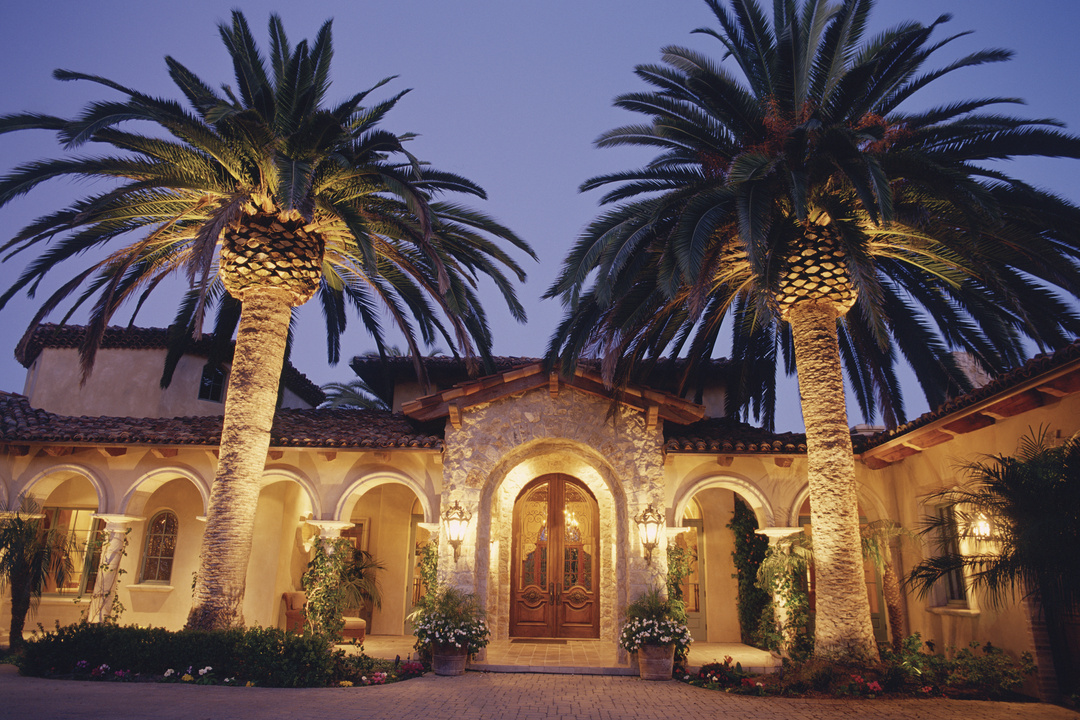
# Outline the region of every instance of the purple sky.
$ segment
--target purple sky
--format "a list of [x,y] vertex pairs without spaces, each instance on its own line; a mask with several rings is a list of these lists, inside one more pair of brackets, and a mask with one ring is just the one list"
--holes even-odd
[[[614,96],[643,87],[631,72],[636,64],[657,61],[661,47],[677,43],[717,53],[719,43],[689,31],[713,22],[702,0],[550,0],[533,4],[497,0],[400,0],[390,3],[319,0],[287,4],[249,0],[233,4],[199,0],[171,4],[144,0],[53,1],[0,4],[0,62],[5,78],[0,113],[32,111],[72,116],[89,100],[109,97],[104,89],[85,83],[61,83],[50,78],[55,67],[99,74],[152,94],[179,97],[166,73],[163,57],[171,54],[212,84],[232,83],[231,68],[215,27],[235,6],[243,10],[264,48],[268,14],[279,11],[292,41],[312,37],[324,19],[334,17],[333,99],[339,99],[390,75],[399,76],[380,98],[403,88],[414,88],[382,125],[390,131],[419,133],[410,150],[438,167],[463,174],[487,189],[490,201],[476,205],[504,222],[532,244],[541,262],[526,264],[530,280],[518,291],[531,317],[527,326],[514,324],[493,293],[487,306],[500,355],[539,355],[563,311],[556,302],[539,300],[580,229],[596,214],[598,193],[578,194],[577,185],[599,173],[634,167],[649,156],[633,150],[596,150],[591,143],[602,131],[640,119],[611,106]],[[978,48],[1003,47],[1017,52],[1012,62],[959,72],[916,96],[910,108],[961,98],[1003,95],[1026,98],[1028,105],[1010,111],[1026,117],[1055,117],[1080,132],[1079,46],[1072,37],[1080,23],[1080,4],[1072,0],[1037,0],[1023,5],[1009,0],[880,0],[871,21],[876,30],[910,19],[929,22],[946,10],[955,16],[939,37],[966,30],[975,31],[942,52],[936,66]],[[318,308],[302,310],[302,328],[292,362],[319,384],[352,377],[346,364],[328,367]],[[65,204],[88,187],[51,183],[0,211],[0,232],[5,238],[32,218]],[[37,303],[19,297],[0,313],[6,340],[0,354],[0,390],[22,392],[24,371],[10,353]],[[1080,163],[1050,160],[1010,167],[1019,177],[1080,201]],[[52,134],[38,132],[0,136],[0,169],[57,153]],[[179,294],[165,292],[139,316],[139,325],[165,325],[170,321]],[[794,384],[789,384],[777,424],[780,430],[801,428]],[[343,343],[344,359],[374,348],[356,321]],[[7,288],[27,260],[18,257],[0,266],[0,286]],[[906,397],[909,418],[927,409],[912,379]],[[121,311],[113,324],[127,324],[129,315]]]

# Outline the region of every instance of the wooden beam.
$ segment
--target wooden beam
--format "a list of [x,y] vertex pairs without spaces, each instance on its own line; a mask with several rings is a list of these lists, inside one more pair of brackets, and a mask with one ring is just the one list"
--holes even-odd
[[1080,391],[1080,370],[1075,370],[1071,372],[1057,377],[1047,382],[1037,385],[1037,390],[1045,394],[1060,397],[1064,397],[1070,394]]
[[659,414],[659,407],[655,405],[650,405],[646,410],[646,425],[648,430],[652,430],[656,428]]
[[461,425],[461,407],[456,403],[448,404],[448,415],[452,426],[456,429],[460,429]]
[[938,430],[930,430],[905,441],[905,444],[918,449],[926,449],[946,442],[952,439],[956,435]]
[[1042,406],[1044,402],[1042,394],[1034,390],[1029,390],[1012,396],[985,408],[982,412],[996,419],[1005,419]]
[[957,434],[964,434],[993,425],[996,422],[994,418],[980,413],[974,413],[953,421],[942,426],[942,429]]
[[548,378],[548,389],[550,398],[553,399],[557,398],[559,391],[559,378],[557,372],[550,372]]

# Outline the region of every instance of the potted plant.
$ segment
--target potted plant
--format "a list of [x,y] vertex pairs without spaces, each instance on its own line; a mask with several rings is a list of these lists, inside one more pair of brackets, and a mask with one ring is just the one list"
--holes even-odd
[[421,653],[430,648],[433,672],[440,675],[459,675],[464,673],[467,658],[488,644],[490,634],[484,618],[484,611],[476,595],[448,586],[439,586],[425,595],[417,609],[410,617],[417,640],[416,647]]
[[685,660],[692,639],[685,623],[686,617],[682,602],[668,599],[658,588],[653,588],[640,596],[626,608],[626,620],[619,638],[620,646],[637,656],[640,678],[647,680],[671,680],[675,659]]

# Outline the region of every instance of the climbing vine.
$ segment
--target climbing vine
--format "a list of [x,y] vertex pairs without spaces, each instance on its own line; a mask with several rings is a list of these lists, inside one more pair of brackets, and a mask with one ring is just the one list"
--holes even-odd
[[726,526],[733,531],[735,549],[732,553],[738,582],[737,608],[742,640],[746,644],[767,648],[767,642],[760,627],[760,620],[769,610],[771,598],[768,592],[757,586],[758,570],[768,551],[768,539],[754,531],[758,528],[756,516],[750,507],[736,494],[732,521]]
[[306,612],[307,624],[312,633],[323,635],[337,641],[341,636],[341,632],[344,627],[344,613],[347,597],[342,581],[348,565],[352,562],[353,546],[347,538],[337,538],[328,542],[316,537],[313,556],[303,576],[301,583],[307,597]]
[[416,551],[419,558],[418,563],[418,571],[422,587],[422,593],[417,603],[417,607],[426,608],[433,591],[437,586],[438,556],[438,537],[432,537],[429,541],[418,547]]
[[693,563],[697,560],[696,552],[692,549],[673,542],[669,542],[667,546],[668,575],[667,580],[668,597],[672,600],[685,603],[683,583],[691,575]]

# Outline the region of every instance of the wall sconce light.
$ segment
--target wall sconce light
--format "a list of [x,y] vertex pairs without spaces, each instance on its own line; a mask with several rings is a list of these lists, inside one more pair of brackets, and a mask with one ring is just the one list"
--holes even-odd
[[971,526],[971,534],[978,540],[989,540],[993,530],[992,525],[988,517],[984,514],[980,513]]
[[471,513],[460,505],[458,501],[455,501],[454,505],[446,510],[443,516],[446,526],[448,540],[454,550],[454,558],[456,563],[459,557],[460,546],[464,539],[468,524],[471,518]]
[[645,551],[646,564],[650,565],[653,552],[659,543],[660,530],[664,520],[663,516],[649,503],[646,509],[633,519],[638,524],[639,536]]

